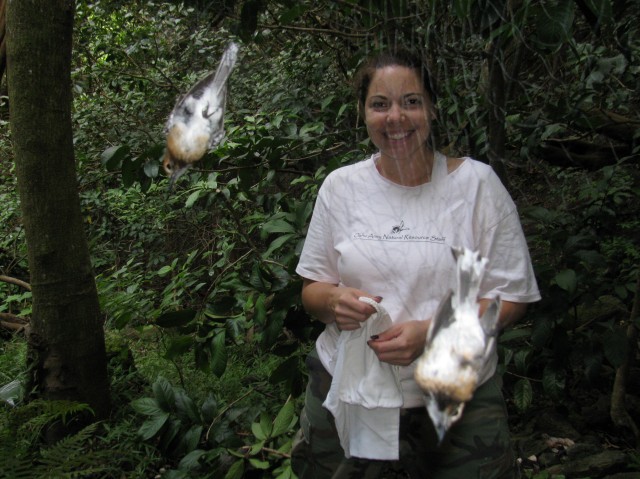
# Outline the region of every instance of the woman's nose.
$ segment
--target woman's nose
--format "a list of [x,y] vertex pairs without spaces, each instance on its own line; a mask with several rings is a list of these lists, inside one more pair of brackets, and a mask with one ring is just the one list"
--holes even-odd
[[393,103],[387,112],[387,122],[391,123],[392,122],[399,122],[403,114],[402,110],[399,104]]

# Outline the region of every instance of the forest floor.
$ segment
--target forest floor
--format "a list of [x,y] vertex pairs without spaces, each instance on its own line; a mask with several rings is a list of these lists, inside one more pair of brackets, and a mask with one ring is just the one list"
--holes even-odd
[[[547,479],[640,479],[640,448],[630,431],[622,431],[614,427],[610,418],[610,386],[613,382],[611,374],[604,376],[601,387],[581,384],[570,389],[565,398],[554,402],[546,400],[523,414],[510,410],[511,429],[520,467],[524,478]],[[627,411],[637,424],[640,417],[640,369],[635,369],[632,375],[626,400]]]

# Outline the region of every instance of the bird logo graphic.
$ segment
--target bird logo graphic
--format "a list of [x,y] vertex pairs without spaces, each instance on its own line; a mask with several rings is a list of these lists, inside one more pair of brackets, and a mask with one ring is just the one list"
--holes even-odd
[[227,87],[227,82],[236,64],[239,48],[235,42],[231,42],[226,48],[215,72],[210,73],[198,82],[183,96],[179,99],[170,114],[165,127],[166,141],[166,147],[162,163],[165,171],[170,177],[169,188],[171,190],[176,180],[183,174],[195,163],[201,160],[206,153],[218,145],[225,136],[225,132],[223,123],[225,110]]
[[492,354],[498,330],[497,325],[501,305],[500,298],[493,300],[480,319],[477,299],[480,284],[488,260],[467,249],[454,249],[453,253],[457,263],[456,268],[457,283],[455,292],[451,291],[443,298],[434,317],[428,333],[424,352],[418,359],[414,375],[417,382],[425,394],[426,408],[434,424],[440,443],[448,430],[461,416],[466,402],[470,400],[479,384],[481,371]]

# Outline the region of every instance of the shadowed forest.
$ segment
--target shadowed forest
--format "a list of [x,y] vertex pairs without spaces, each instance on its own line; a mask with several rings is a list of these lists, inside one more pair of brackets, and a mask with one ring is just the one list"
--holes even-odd
[[[457,0],[453,1],[353,0],[292,2],[287,0],[96,1],[0,2],[0,471],[0,478],[292,478],[290,454],[306,387],[305,357],[322,328],[302,310],[296,267],[319,186],[333,169],[359,161],[374,150],[358,112],[350,81],[358,65],[373,51],[400,46],[419,51],[429,66],[437,92],[436,148],[450,156],[470,156],[493,166],[517,204],[543,300],[530,307],[524,319],[500,335],[499,354],[515,447],[523,478],[640,478],[640,376],[638,343],[640,282],[640,75],[639,2],[619,0]],[[178,180],[170,193],[161,163],[165,142],[164,124],[178,97],[216,67],[225,46],[232,40],[240,45],[239,59],[228,84],[224,141]],[[69,389],[56,380],[73,376]],[[389,477],[404,477],[402,471],[389,471]]]

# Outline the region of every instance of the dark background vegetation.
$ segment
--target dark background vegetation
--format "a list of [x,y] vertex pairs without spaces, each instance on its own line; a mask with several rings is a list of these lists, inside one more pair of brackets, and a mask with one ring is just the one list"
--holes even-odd
[[[55,445],[41,445],[39,438],[52,421],[71,421],[83,404],[24,400],[23,379],[28,374],[24,333],[31,314],[31,292],[15,281],[0,281],[0,449],[1,477],[261,477],[291,478],[289,454],[305,387],[304,358],[320,328],[300,308],[300,280],[294,272],[319,184],[333,168],[362,159],[371,150],[348,83],[359,62],[374,49],[399,45],[421,50],[438,82],[437,145],[449,155],[469,155],[493,165],[518,204],[543,298],[520,323],[501,336],[500,358],[514,431],[526,434],[529,419],[548,407],[568,417],[580,417],[585,407],[603,402],[605,418],[592,431],[613,447],[629,452],[628,471],[640,469],[637,426],[640,377],[636,368],[638,316],[639,227],[640,49],[637,33],[640,4],[630,1],[500,1],[474,0],[409,2],[398,0],[286,1],[258,0],[126,1],[77,1],[72,71],[74,140],[80,198],[104,322],[110,370],[113,411],[109,419],[86,427]],[[241,41],[241,56],[230,81],[226,142],[180,181],[172,196],[159,169],[164,122],[178,95],[212,69],[229,39]],[[15,184],[6,84],[2,82],[0,116],[0,276],[29,282],[26,247]],[[526,477],[549,477],[529,463],[522,463]]]

